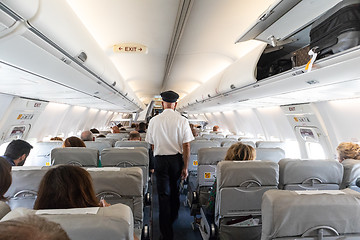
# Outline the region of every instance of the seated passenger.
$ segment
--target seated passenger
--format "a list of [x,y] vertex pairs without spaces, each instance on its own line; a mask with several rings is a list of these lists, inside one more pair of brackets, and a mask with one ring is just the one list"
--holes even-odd
[[138,126],[138,132],[141,133],[146,133],[146,123],[142,122],[140,122]]
[[[244,144],[240,142],[238,142],[232,145],[231,145],[229,149],[228,149],[224,160],[227,161],[240,161],[255,160],[256,156],[256,152],[254,148],[251,146]],[[208,203],[206,206],[206,210],[207,214],[213,216],[215,211],[215,201],[216,197],[217,183],[216,178],[215,181],[212,187],[208,201]]]
[[97,138],[106,138],[106,136],[102,134],[101,134],[96,137]]
[[56,209],[79,208],[90,207],[109,206],[105,200],[98,201],[93,186],[90,174],[84,169],[80,167],[71,165],[59,165],[59,166],[49,169],[41,180],[39,187],[37,198],[34,205],[34,210],[45,209]]
[[28,143],[28,142],[18,139],[19,140],[14,140],[10,142],[6,149],[4,156],[1,156],[5,159],[13,166],[23,166],[25,162],[25,161],[29,154],[33,146]]
[[95,138],[92,132],[90,131],[84,131],[82,132],[80,137],[82,141],[95,141]]
[[89,130],[94,134],[99,134],[100,132],[98,129],[94,128]]
[[113,126],[112,129],[112,133],[120,133],[120,130],[118,126]]
[[12,183],[11,166],[5,158],[0,157],[0,205],[0,219],[6,215],[10,210],[10,207],[4,202],[7,200],[4,196],[7,191]]
[[49,140],[52,141],[62,141],[64,140],[60,137],[53,137]]
[[343,160],[347,159],[351,159],[360,160],[360,147],[358,144],[350,142],[343,142],[339,144],[336,150],[337,150],[338,156],[338,160],[340,163],[344,161]]
[[212,134],[213,133],[221,132],[220,129],[221,128],[217,125],[213,126]]
[[132,123],[131,126],[131,128],[135,128],[133,129],[137,128],[137,124],[136,123]]
[[85,143],[79,138],[74,136],[70,137],[68,137],[63,143],[63,147],[86,147]]
[[139,132],[135,131],[131,131],[129,134],[129,136],[128,140],[131,141],[141,141],[141,137]]
[[190,128],[194,137],[197,137],[198,135],[198,134],[195,128],[194,124],[189,124],[190,126]]
[[[34,205],[34,210],[47,209],[62,209],[75,208],[98,207],[104,207],[111,206],[104,199],[98,200],[94,190],[91,176],[86,170],[80,167],[71,165],[59,165],[48,170],[42,179],[40,183],[37,198]],[[138,239],[134,234],[134,239]]]
[[21,240],[25,239],[30,240],[70,240],[67,234],[63,229],[60,224],[50,221],[45,218],[34,215],[29,215],[27,216],[18,218],[2,222],[0,222],[0,240]]

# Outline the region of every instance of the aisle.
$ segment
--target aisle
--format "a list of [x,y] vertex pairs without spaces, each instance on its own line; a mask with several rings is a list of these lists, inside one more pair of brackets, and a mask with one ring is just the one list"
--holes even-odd
[[[198,229],[192,230],[191,223],[193,222],[193,218],[190,214],[189,208],[184,206],[184,202],[186,197],[184,194],[181,194],[180,199],[181,201],[179,213],[179,217],[174,224],[174,240],[198,240],[202,239],[200,233]],[[153,205],[153,240],[158,240],[160,236],[160,232],[158,223],[159,211],[158,204],[158,200],[156,184],[156,178],[153,178],[153,199],[152,197]]]

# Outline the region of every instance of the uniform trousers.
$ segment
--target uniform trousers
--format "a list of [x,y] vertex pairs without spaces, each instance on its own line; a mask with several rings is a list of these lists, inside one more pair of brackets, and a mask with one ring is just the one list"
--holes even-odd
[[183,163],[182,154],[177,154],[175,155],[159,155],[155,156],[155,170],[159,203],[159,219],[160,231],[162,235],[162,239],[167,240],[173,240],[173,230],[172,226],[178,216],[178,212],[180,207],[180,196],[179,189],[181,172],[183,167]]

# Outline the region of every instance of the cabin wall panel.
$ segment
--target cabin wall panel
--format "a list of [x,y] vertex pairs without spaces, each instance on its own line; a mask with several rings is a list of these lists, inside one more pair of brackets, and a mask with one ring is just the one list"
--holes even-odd
[[357,126],[359,125],[360,113],[358,110],[360,107],[360,98],[355,98],[357,99],[352,99],[332,101],[316,103],[318,110],[323,117],[324,122],[327,128],[330,140],[334,150],[340,142],[356,142],[360,141],[360,128]]
[[278,139],[282,141],[289,140],[296,141],[296,137],[293,130],[281,108],[279,107],[272,107],[268,108],[259,108],[255,110],[258,116],[262,126],[265,133],[266,140],[274,140]]
[[10,105],[14,97],[9,95],[1,94],[0,95],[0,121],[4,115],[6,111]]

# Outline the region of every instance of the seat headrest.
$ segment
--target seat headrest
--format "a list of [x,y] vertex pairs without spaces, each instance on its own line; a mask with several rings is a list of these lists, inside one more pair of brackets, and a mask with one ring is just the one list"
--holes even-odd
[[289,159],[283,159],[279,162],[280,180],[280,185],[282,186],[288,184],[299,184],[311,178],[315,178],[320,180],[323,183],[340,185],[342,181],[343,171],[343,167],[338,161],[332,160],[311,160]]
[[143,147],[147,149],[149,149],[150,145],[148,142],[142,141],[131,141],[125,140],[127,141],[118,141],[115,143],[115,147]]
[[143,190],[143,173],[142,169],[138,167],[122,168],[109,168],[106,167],[102,168],[87,168],[87,170],[90,174],[92,178],[95,192],[98,194],[105,191],[112,191],[120,195],[127,196],[142,196]]
[[149,158],[148,149],[147,149],[143,147],[123,147],[119,148],[111,148],[105,149],[101,152],[101,156],[102,166],[115,166],[119,163],[127,162],[130,163],[135,166],[137,165],[148,166],[149,164]]
[[96,167],[98,165],[99,155],[99,151],[95,149],[79,147],[69,147],[65,148],[56,148],[52,149],[51,154],[51,160],[53,165],[62,164],[73,164],[83,166],[92,166]]
[[263,195],[262,204],[262,239],[265,240],[283,237],[299,237],[313,227],[324,226],[329,226],[335,229],[338,233],[343,234],[360,233],[360,218],[358,217],[360,213],[360,193],[349,189],[343,189],[345,190],[308,191],[269,190]]
[[220,147],[220,142],[207,140],[195,140],[190,143],[190,150],[191,154],[198,154],[198,150],[201,148],[218,147]]
[[347,159],[342,162],[344,169],[344,170],[342,186],[344,188],[351,186],[356,186],[356,181],[359,177],[360,179],[360,161],[358,160],[351,159]]
[[87,148],[89,148],[96,149],[100,151],[106,148],[111,148],[112,146],[111,142],[105,142],[107,141],[100,142],[90,141],[86,141],[84,142]]
[[58,209],[49,211],[41,210],[37,211],[23,208],[17,208],[6,215],[1,221],[11,220],[15,218],[32,214],[36,214],[46,218],[49,220],[60,224],[67,233],[71,239],[83,240],[88,239],[133,239],[133,217],[131,209],[127,206],[122,204],[116,204],[108,207],[92,208],[83,208],[71,209],[69,214],[69,209]]
[[249,161],[225,161],[220,162],[217,166],[217,183],[218,189],[225,187],[238,187],[242,184],[250,180],[258,182],[262,186],[277,186],[279,173],[278,164],[273,162],[267,161],[255,161],[257,160]]
[[282,159],[285,158],[285,152],[283,149],[279,148],[256,148],[256,160],[263,160],[275,162],[277,163],[278,162]]
[[219,162],[223,160],[224,160],[227,150],[227,148],[219,147],[213,147],[209,148],[203,148],[199,149],[198,154],[198,165],[215,165]]
[[278,148],[285,149],[285,144],[284,142],[274,141],[257,141],[256,143],[256,147],[259,148]]

